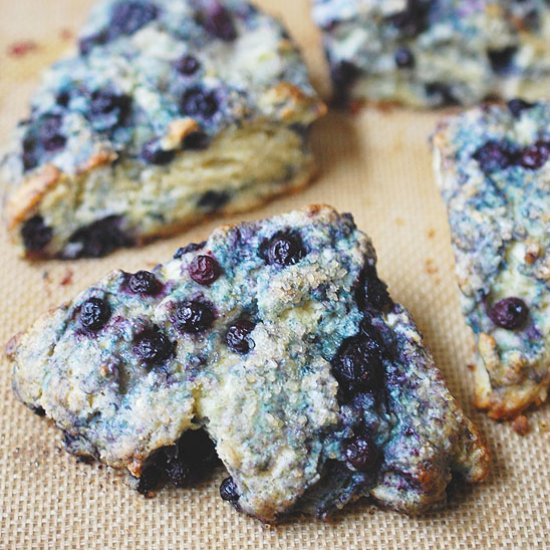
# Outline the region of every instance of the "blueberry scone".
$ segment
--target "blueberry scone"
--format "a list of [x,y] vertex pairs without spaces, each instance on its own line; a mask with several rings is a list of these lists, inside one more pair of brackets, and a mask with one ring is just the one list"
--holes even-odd
[[309,127],[326,109],[312,89],[300,53],[280,23],[241,0],[227,0],[223,5],[216,0],[105,0],[95,8],[79,39],[79,53],[57,63],[48,71],[33,98],[30,116],[18,126],[14,141],[4,161],[5,179],[11,184],[5,212],[11,237],[31,257],[59,257],[102,256],[115,248],[140,243],[154,237],[169,234],[212,213],[228,213],[249,209],[274,196],[304,187],[314,169],[307,138]]
[[475,402],[495,419],[511,418],[532,405],[539,405],[546,399],[550,380],[550,161],[550,103],[531,104],[521,100],[512,100],[505,106],[484,106],[444,120],[434,136],[435,170],[448,211],[463,309],[468,323],[475,334],[479,353],[475,367],[476,390]]
[[488,472],[488,453],[476,428],[464,415],[446,387],[407,310],[393,302],[376,273],[375,254],[369,239],[357,229],[350,214],[340,215],[325,205],[312,207],[255,223],[221,227],[206,242],[179,248],[173,259],[149,272],[115,272],[34,325],[25,335],[15,337],[8,345],[16,395],[34,411],[49,416],[64,433],[68,451],[129,471],[129,480],[144,494],[168,482],[180,487],[213,460],[208,436],[230,475],[220,486],[221,496],[239,510],[269,523],[299,512],[324,517],[361,497],[370,497],[384,506],[414,515],[444,502],[446,488],[454,473],[471,482],[481,481]]
[[314,0],[314,18],[322,30],[325,49],[331,70],[335,99],[340,104],[358,100],[397,102],[419,107],[433,107],[449,103],[474,104],[487,97],[502,97],[508,99],[518,96],[528,99],[550,96],[550,7],[546,0]]

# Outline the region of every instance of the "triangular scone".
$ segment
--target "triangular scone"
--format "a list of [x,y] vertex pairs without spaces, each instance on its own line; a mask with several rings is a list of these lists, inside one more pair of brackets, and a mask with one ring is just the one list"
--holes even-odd
[[56,63],[44,76],[40,87],[32,97],[30,117],[20,123],[5,162],[4,178],[11,184],[5,212],[11,237],[29,257],[61,257],[101,256],[120,246],[128,246],[181,229],[210,215],[248,210],[275,196],[296,190],[307,183],[315,168],[308,144],[308,128],[326,110],[311,86],[300,53],[280,23],[242,0],[185,0],[104,0],[95,8],[80,37],[80,53]]
[[548,68],[550,31],[550,6],[543,0],[512,1],[503,0],[313,0],[313,16],[322,31],[324,46],[331,71],[335,99],[339,104],[364,100],[402,103],[418,107],[435,107],[450,103],[469,105],[476,104],[488,97],[510,98],[518,95],[529,99],[547,97],[550,84]]
[[538,405],[545,401],[550,383],[550,188],[550,103],[533,104],[514,99],[506,106],[483,106],[446,119],[440,124],[433,140],[436,175],[448,210],[463,310],[467,321],[475,334],[479,351],[475,368],[476,390],[474,402],[494,419],[513,418],[531,405]]
[[406,309],[393,302],[376,274],[374,250],[368,237],[357,229],[351,216],[322,205],[312,207],[262,221],[218,228],[205,243],[180,248],[174,259],[149,271],[131,275],[118,270],[10,342],[8,353],[13,365],[15,392],[26,405],[53,419],[64,432],[68,449],[76,454],[94,457],[115,468],[127,468],[142,493],[156,488],[164,479],[183,485],[182,473],[198,462],[195,446],[186,442],[191,430],[204,429],[231,476],[222,484],[221,494],[239,509],[266,522],[275,522],[291,512],[305,512],[324,517],[361,496],[371,497],[383,506],[410,513],[419,513],[445,500],[446,487],[455,472],[469,482],[481,481],[488,472],[488,453],[476,428],[464,415],[446,387]]

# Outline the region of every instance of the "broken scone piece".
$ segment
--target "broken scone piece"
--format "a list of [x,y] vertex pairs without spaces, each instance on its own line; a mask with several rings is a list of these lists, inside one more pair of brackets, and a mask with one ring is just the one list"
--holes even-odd
[[9,344],[16,394],[26,405],[51,418],[64,433],[69,452],[94,458],[116,468],[127,469],[139,491],[149,492],[168,480],[180,487],[202,458],[209,464],[212,454],[198,430],[206,431],[230,476],[220,487],[221,496],[241,511],[270,524],[298,511],[324,518],[359,497],[370,497],[382,506],[412,514],[420,513],[445,501],[447,486],[455,473],[468,482],[482,481],[488,472],[488,453],[476,428],[464,415],[446,387],[407,310],[393,302],[376,273],[374,250],[368,237],[357,229],[350,214],[341,215],[326,206],[314,206],[262,221],[218,228],[205,243],[188,245],[177,252],[174,259],[148,272],[115,272],[42,320]]
[[521,100],[512,100],[505,106],[483,106],[446,119],[440,124],[433,139],[435,171],[448,211],[463,309],[466,319],[476,336],[478,355],[475,367],[475,403],[494,419],[511,419],[532,405],[539,405],[546,400],[550,379],[550,135],[550,103],[531,104]]
[[529,99],[548,97],[550,86],[550,8],[546,0],[314,0],[313,16],[321,29],[334,87],[334,99],[340,104],[365,100],[380,102],[396,102],[418,107],[434,107],[452,103],[472,105],[488,97],[510,98],[520,96]]
[[80,37],[78,54],[56,63],[44,76],[40,87],[32,98],[30,117],[20,123],[4,165],[4,179],[11,184],[5,212],[10,235],[28,257],[61,257],[102,256],[120,246],[128,246],[176,231],[214,213],[219,214],[248,210],[275,196],[296,190],[306,184],[315,170],[308,142],[308,128],[326,110],[311,87],[300,53],[280,23],[242,0],[228,0],[222,4],[215,0],[104,0],[95,8]]

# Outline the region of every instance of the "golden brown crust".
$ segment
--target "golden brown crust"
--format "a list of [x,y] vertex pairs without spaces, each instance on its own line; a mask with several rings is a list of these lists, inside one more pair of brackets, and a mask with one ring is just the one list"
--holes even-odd
[[43,166],[34,174],[20,185],[8,198],[5,209],[8,229],[13,230],[20,223],[31,216],[34,212],[44,196],[60,182],[63,176],[61,171],[54,166],[49,164]]

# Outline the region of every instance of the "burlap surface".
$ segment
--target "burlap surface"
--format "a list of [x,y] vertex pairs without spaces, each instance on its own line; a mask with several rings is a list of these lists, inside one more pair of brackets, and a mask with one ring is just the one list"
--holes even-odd
[[[492,423],[470,408],[471,378],[466,366],[472,354],[472,339],[460,314],[445,212],[433,181],[427,140],[438,115],[396,110],[382,112],[369,108],[356,117],[333,113],[318,125],[313,135],[321,176],[305,193],[278,201],[243,218],[266,216],[314,202],[324,202],[354,214],[357,224],[371,235],[379,252],[381,276],[389,283],[393,296],[411,309],[455,395],[484,431],[494,454],[493,473],[486,484],[470,488],[453,488],[447,509],[416,520],[358,503],[330,523],[298,521],[271,530],[235,512],[217,496],[221,470],[196,489],[164,491],[149,501],[128,489],[108,468],[78,464],[60,448],[57,432],[14,400],[10,386],[10,375],[3,360],[0,370],[0,549],[10,549],[223,548],[353,549],[358,548],[468,549],[473,548],[548,548],[550,463],[548,455],[550,412],[548,406],[531,416],[532,433],[522,439],[509,426]],[[0,0],[0,143],[4,143],[15,121],[26,113],[26,101],[37,80],[38,72],[72,44],[68,34],[79,28],[93,0]],[[0,238],[1,343],[46,310],[79,291],[114,267],[131,271],[167,258],[181,244],[206,237],[215,222],[139,250],[122,251],[102,260],[29,264],[19,259],[1,231]],[[308,0],[275,0],[261,2],[271,11],[282,16],[305,51],[316,86],[325,91],[327,84],[318,35],[310,21]],[[22,56],[13,56],[13,44],[32,39],[37,48]]]

